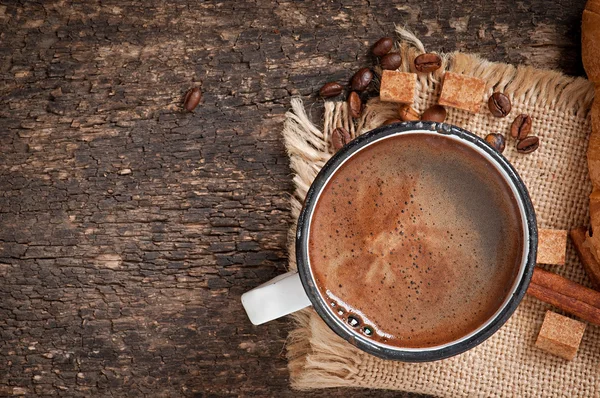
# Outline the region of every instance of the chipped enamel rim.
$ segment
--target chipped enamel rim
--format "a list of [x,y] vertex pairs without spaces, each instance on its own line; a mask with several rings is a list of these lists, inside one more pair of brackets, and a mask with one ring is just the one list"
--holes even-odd
[[[528,287],[536,261],[537,243],[537,227],[535,213],[527,189],[516,171],[505,158],[483,140],[469,132],[456,126],[440,123],[419,121],[399,123],[381,127],[361,135],[336,153],[321,170],[310,187],[298,222],[296,238],[296,257],[299,275],[305,290],[315,310],[334,332],[360,349],[381,358],[412,362],[419,362],[439,360],[465,352],[483,342],[499,329],[511,316],[521,301]],[[422,348],[402,348],[375,341],[351,329],[335,315],[318,290],[310,265],[308,247],[311,217],[322,191],[336,171],[349,159],[362,150],[375,143],[397,135],[416,134],[441,134],[460,142],[476,151],[489,161],[501,174],[512,190],[521,214],[524,241],[522,258],[518,274],[510,292],[500,307],[492,317],[476,330],[454,341],[441,345]]]

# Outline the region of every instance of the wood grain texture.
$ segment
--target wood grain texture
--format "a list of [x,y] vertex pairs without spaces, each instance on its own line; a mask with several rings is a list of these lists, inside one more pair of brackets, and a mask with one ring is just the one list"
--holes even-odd
[[[245,317],[239,299],[243,292],[284,271],[286,264],[286,235],[290,220],[287,197],[292,192],[291,174],[279,131],[292,94],[303,96],[316,121],[321,114],[316,92],[328,80],[347,81],[354,70],[371,63],[368,46],[381,36],[393,34],[395,22],[413,28],[429,50],[477,52],[491,60],[530,64],[582,75],[578,29],[584,2],[492,2],[485,4],[472,0],[442,3],[343,0],[306,2],[283,1],[93,1],[80,4],[52,0],[43,2],[0,1],[0,396],[24,394],[46,396],[344,396],[348,391],[330,390],[299,394],[289,390],[284,345],[291,323],[285,319],[254,328]],[[182,97],[191,86],[202,86],[203,100],[194,113],[182,113]],[[399,396],[395,393],[360,391],[355,396]]]

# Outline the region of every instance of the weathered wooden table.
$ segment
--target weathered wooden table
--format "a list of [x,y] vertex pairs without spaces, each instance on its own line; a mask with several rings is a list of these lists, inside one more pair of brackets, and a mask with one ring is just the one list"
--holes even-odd
[[[579,46],[580,15],[585,1],[482,2],[471,0],[453,2],[325,1],[98,1],[79,4],[57,0],[40,2],[0,1],[0,396],[25,394],[77,396],[344,396],[349,391],[331,390],[302,394],[289,390],[284,345],[291,322],[284,320],[253,328],[239,303],[240,294],[286,270],[286,235],[290,221],[288,197],[292,190],[291,175],[279,132],[291,95],[301,95],[318,121],[321,106],[314,94],[325,81],[348,78],[355,69],[368,64],[367,47],[379,37],[392,34],[395,23],[414,29],[429,50],[477,52],[490,59],[557,69],[582,75]],[[189,87],[201,84],[205,100],[193,115],[180,112],[181,97]],[[397,396],[379,392],[353,391],[353,396]]]

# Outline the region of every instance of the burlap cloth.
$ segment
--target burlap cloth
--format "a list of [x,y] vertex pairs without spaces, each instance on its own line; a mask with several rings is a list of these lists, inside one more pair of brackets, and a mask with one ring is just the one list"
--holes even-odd
[[[363,387],[409,391],[447,397],[467,396],[600,397],[600,327],[588,325],[576,358],[569,362],[537,349],[534,343],[545,313],[551,306],[526,296],[513,316],[495,335],[474,349],[449,359],[430,363],[406,363],[383,360],[362,352],[334,334],[311,308],[296,313],[297,328],[290,334],[287,346],[292,388],[311,389],[331,387]],[[478,77],[488,82],[480,113],[476,114],[449,108],[446,122],[462,127],[482,137],[491,132],[501,132],[508,136],[510,125],[516,115],[526,113],[533,117],[533,133],[541,138],[540,148],[532,154],[523,155],[516,152],[513,141],[508,142],[504,155],[516,168],[527,185],[537,213],[539,227],[567,229],[588,223],[588,196],[591,190],[586,164],[586,150],[591,127],[588,115],[593,95],[593,86],[585,79],[568,77],[557,72],[490,62],[471,54],[452,53],[443,55],[443,67],[432,75],[419,75],[414,107],[420,112],[436,102],[440,91],[440,82],[445,70]],[[344,102],[325,102],[324,129],[317,128],[309,119],[300,100],[294,99],[284,127],[285,142],[294,174],[295,193],[291,201],[293,218],[297,219],[306,193],[316,174],[334,152],[329,143],[332,130],[339,126],[345,127],[355,136],[381,125],[384,120],[396,115],[397,105],[380,102],[377,97],[368,103],[361,119],[354,124]],[[419,40],[404,30],[399,30],[400,41],[397,45],[403,56],[402,71],[410,71],[414,56],[426,51]],[[589,282],[570,242],[565,266],[544,266],[577,282],[590,286]],[[487,99],[496,90],[509,95],[513,105],[511,114],[504,119],[493,118],[486,107]],[[295,223],[290,230],[290,268],[295,269],[294,235]]]

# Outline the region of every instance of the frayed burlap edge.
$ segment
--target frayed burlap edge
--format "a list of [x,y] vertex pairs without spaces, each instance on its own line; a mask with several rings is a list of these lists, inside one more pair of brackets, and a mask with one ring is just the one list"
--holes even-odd
[[[586,79],[565,76],[558,72],[491,62],[474,55],[456,52],[448,54],[441,54],[443,62],[439,70],[429,75],[418,75],[417,90],[438,90],[445,71],[463,73],[486,81],[485,99],[495,91],[501,91],[520,102],[561,114],[587,117],[594,96],[593,87]],[[362,117],[356,122],[352,120],[345,102],[325,102],[323,130],[316,127],[307,115],[300,99],[294,98],[291,102],[292,109],[287,113],[283,132],[286,148],[288,152],[296,189],[291,200],[291,209],[294,222],[290,229],[288,238],[290,258],[289,269],[296,269],[295,254],[295,237],[296,223],[307,191],[321,168],[332,155],[333,149],[329,144],[332,131],[337,127],[345,127],[354,137],[381,125],[384,121],[397,115],[397,104],[383,103],[377,98],[370,100],[364,109]],[[292,315],[298,327],[290,333],[287,344],[287,353],[292,387],[301,390],[323,387],[349,386],[348,379],[357,375],[360,357],[351,355],[354,348],[338,337],[333,338],[324,323],[315,317],[311,317],[312,309],[308,308]],[[396,29],[401,41],[395,47],[402,54],[403,63],[398,70],[414,72],[412,62],[417,55],[425,52],[423,45],[414,35],[403,29]],[[375,68],[377,75],[382,71]],[[341,356],[341,352],[350,354]]]

